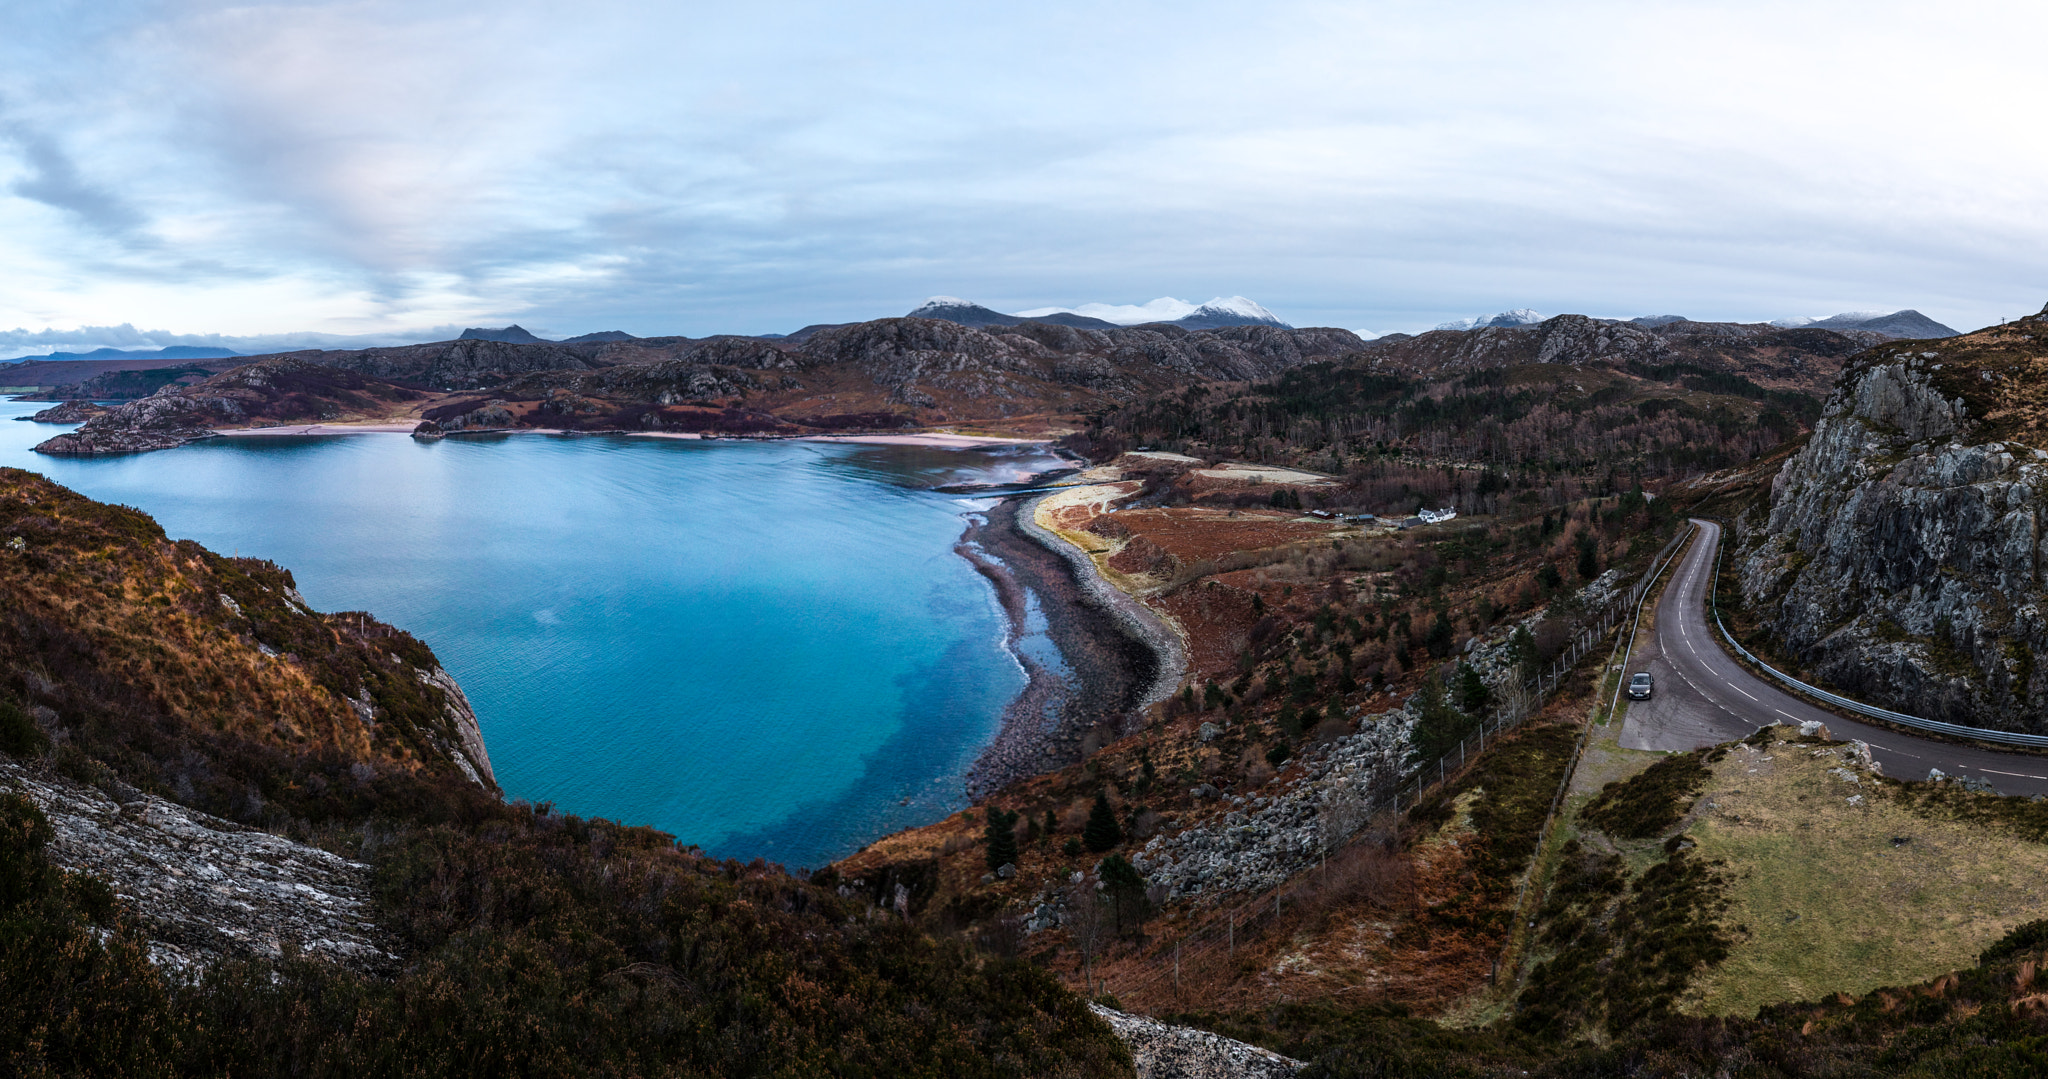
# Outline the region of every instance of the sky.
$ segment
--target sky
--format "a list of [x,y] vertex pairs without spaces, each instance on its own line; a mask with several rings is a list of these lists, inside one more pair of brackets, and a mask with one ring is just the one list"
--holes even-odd
[[1579,2],[957,3],[387,0],[9,0],[0,10],[0,356],[100,345],[396,343],[514,321],[544,335],[760,333],[905,313],[931,294],[960,295],[1002,310],[1247,295],[1291,323],[1401,332],[1504,309],[1745,320],[1912,307],[1964,331],[2033,312],[2048,298],[2048,141],[2037,137],[2048,69],[2025,43],[2048,37],[2048,5],[2011,3]]

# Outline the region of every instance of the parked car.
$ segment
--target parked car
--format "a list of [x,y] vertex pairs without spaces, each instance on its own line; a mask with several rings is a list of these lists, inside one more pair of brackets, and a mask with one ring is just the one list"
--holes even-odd
[[1651,698],[1653,690],[1653,678],[1648,672],[1639,672],[1633,676],[1629,684],[1627,692],[1630,699],[1647,700]]

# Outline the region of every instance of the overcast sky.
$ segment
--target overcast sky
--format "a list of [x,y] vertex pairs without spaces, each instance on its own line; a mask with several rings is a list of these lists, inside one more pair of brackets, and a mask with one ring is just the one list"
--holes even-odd
[[2009,3],[1200,3],[942,3],[431,0],[272,3],[199,0],[9,0],[0,10],[0,332],[0,356],[96,336],[74,327],[125,325],[180,334],[406,334],[515,321],[539,332],[756,333],[904,313],[931,293],[961,295],[1002,309],[1244,294],[1296,324],[1407,331],[1504,308],[1745,320],[1915,307],[1962,330],[2037,311],[2048,296],[2048,141],[2042,138],[2048,5]]

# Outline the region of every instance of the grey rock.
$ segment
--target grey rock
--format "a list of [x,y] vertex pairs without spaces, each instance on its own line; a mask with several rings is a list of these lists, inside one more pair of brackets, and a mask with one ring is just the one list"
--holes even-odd
[[1781,653],[1809,667],[1822,682],[1839,691],[1897,711],[1969,726],[2048,734],[2048,665],[2032,661],[2048,649],[2048,465],[2031,446],[1972,437],[1980,424],[1961,399],[1942,395],[1922,354],[1874,353],[1844,371],[1807,446],[1789,459],[1773,482],[1768,516],[1737,519],[1731,556],[1743,598]]
[[0,756],[0,787],[25,795],[47,814],[55,831],[49,854],[60,867],[102,878],[137,915],[145,929],[152,961],[187,975],[229,958],[278,959],[290,952],[373,973],[387,973],[397,966],[396,940],[374,922],[370,867],[322,850],[210,816],[121,785],[110,785],[116,796]]
[[1138,1079],[1290,1079],[1307,1066],[1303,1063],[1267,1050],[1195,1028],[1175,1026],[1091,1003],[1090,1008],[1130,1047]]

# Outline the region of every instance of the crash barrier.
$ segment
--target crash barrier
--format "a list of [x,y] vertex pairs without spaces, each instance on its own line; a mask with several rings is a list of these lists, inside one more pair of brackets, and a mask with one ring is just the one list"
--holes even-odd
[[1724,626],[1718,611],[1721,547],[1717,547],[1713,580],[1709,584],[1709,593],[1716,627],[1730,647],[1744,659],[1779,682],[1802,694],[1855,713],[1900,726],[1983,742],[2048,749],[2048,736],[1972,727],[1923,718],[1880,708],[1815,687],[1778,670],[1749,652]]

